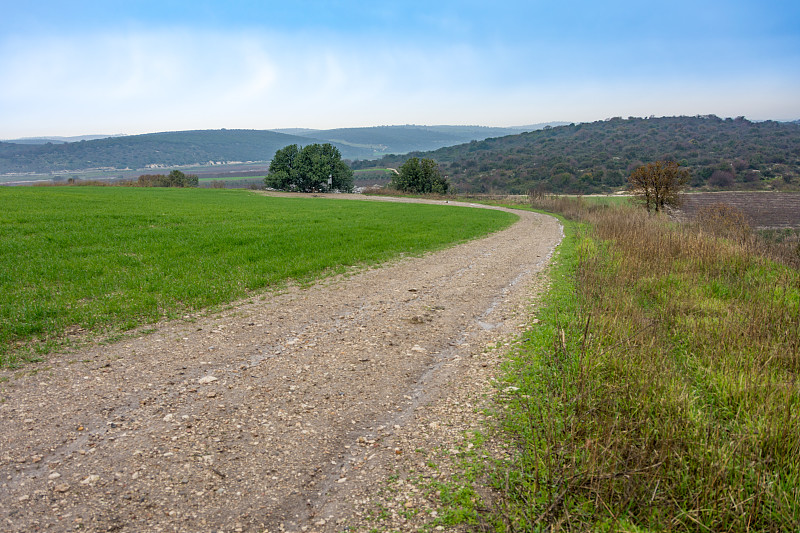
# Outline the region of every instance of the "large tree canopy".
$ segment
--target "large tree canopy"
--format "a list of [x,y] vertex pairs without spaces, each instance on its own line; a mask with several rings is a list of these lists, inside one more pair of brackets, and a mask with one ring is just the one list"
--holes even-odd
[[653,210],[657,212],[663,210],[665,206],[677,207],[679,200],[678,194],[687,184],[689,180],[689,172],[674,161],[667,162],[658,161],[637,168],[629,178],[629,192],[638,198],[648,211]]
[[437,163],[432,159],[412,157],[405,162],[399,169],[399,173],[393,177],[391,186],[401,191],[424,194],[429,193],[446,194],[450,186],[446,178],[442,176]]
[[271,162],[268,175],[265,179],[266,186],[271,188],[288,191],[311,192],[328,192],[332,191],[351,192],[353,188],[353,171],[341,159],[341,155],[338,149],[329,143],[323,144],[310,144],[301,149],[296,144],[287,146],[277,151]]

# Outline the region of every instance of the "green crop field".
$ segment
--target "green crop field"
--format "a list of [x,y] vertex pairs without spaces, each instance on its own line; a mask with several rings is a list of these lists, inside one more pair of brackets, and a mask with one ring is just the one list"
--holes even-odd
[[480,236],[510,225],[517,217],[503,212],[445,206],[367,202],[308,198],[273,198],[235,190],[78,187],[29,188],[0,188],[3,217],[0,223],[0,365],[12,365],[65,345],[70,331],[90,336],[120,332],[167,317],[176,317],[285,285],[290,280],[302,283],[355,266],[375,264],[403,254],[417,254]]
[[393,170],[389,168],[379,167],[373,167],[375,168],[370,168],[354,170],[354,174],[377,173],[394,174]]
[[595,196],[584,196],[583,199],[588,205],[599,206],[621,206],[628,205],[635,201],[631,196],[613,196],[605,195],[603,196],[597,195]]
[[232,176],[210,177],[204,177],[198,178],[199,183],[205,183],[217,181],[245,181],[264,182],[264,176],[238,176],[230,175]]

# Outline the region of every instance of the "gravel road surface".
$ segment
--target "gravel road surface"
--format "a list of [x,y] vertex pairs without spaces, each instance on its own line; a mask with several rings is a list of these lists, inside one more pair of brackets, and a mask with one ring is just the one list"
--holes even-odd
[[212,315],[161,324],[151,333],[109,344],[96,344],[17,369],[0,371],[0,531],[156,531],[293,532],[366,531],[375,526],[411,531],[436,518],[435,503],[411,479],[434,479],[447,473],[427,467],[433,457],[458,445],[464,431],[478,423],[477,408],[491,392],[490,382],[500,359],[499,351],[487,349],[514,338],[545,278],[540,274],[562,234],[555,218],[519,211],[520,220],[509,229],[445,250],[297,288],[253,298]]

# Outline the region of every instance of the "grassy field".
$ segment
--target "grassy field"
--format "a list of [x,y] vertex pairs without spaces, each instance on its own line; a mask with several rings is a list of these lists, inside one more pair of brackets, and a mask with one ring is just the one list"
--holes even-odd
[[223,176],[219,177],[207,177],[198,178],[198,183],[204,183],[217,181],[240,180],[251,180],[255,181],[259,180],[263,182],[264,178],[263,176],[251,177],[224,176]]
[[633,198],[628,196],[612,196],[606,195],[602,196],[599,195],[595,196],[586,196],[582,197],[585,202],[590,205],[610,206],[621,206],[630,205],[636,201]]
[[390,168],[378,167],[369,168],[354,170],[354,175],[375,173],[378,174],[385,174],[392,175],[396,173]]
[[800,271],[767,258],[757,242],[719,219],[711,226],[679,225],[630,207],[602,208],[572,198],[539,207],[568,214],[575,222],[566,222],[567,234],[552,269],[552,288],[512,356],[499,387],[499,438],[513,451],[511,459],[491,468],[500,497],[493,515],[484,517],[494,529],[508,531],[800,531]]
[[254,177],[250,176],[243,176],[245,177],[235,176],[231,175],[231,176],[214,177],[202,178],[198,178],[198,181],[200,184],[209,183],[220,181],[248,181],[264,183],[264,176],[258,176]]
[[74,187],[23,188],[0,188],[0,203],[4,211],[0,226],[0,365],[13,365],[66,344],[69,332],[80,336],[124,331],[137,326],[229,302],[294,280],[302,283],[358,265],[376,264],[404,253],[417,254],[483,235],[511,224],[516,217],[503,212],[439,206],[303,198],[295,199],[262,197],[245,191],[193,189]]

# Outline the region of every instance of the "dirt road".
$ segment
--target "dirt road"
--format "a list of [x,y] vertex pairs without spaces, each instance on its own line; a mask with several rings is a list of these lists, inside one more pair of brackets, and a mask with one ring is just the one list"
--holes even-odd
[[521,220],[507,230],[447,250],[320,283],[315,286],[252,299],[213,316],[162,324],[153,333],[107,345],[98,345],[0,374],[0,433],[0,531],[319,531],[368,530],[373,519],[368,511],[384,495],[388,478],[400,483],[383,517],[406,531],[433,517],[428,499],[404,479],[413,471],[421,472],[435,450],[447,449],[475,420],[475,408],[499,360],[486,346],[508,336],[522,323],[526,306],[543,280],[538,276],[562,234],[558,222],[547,216],[520,212]]

